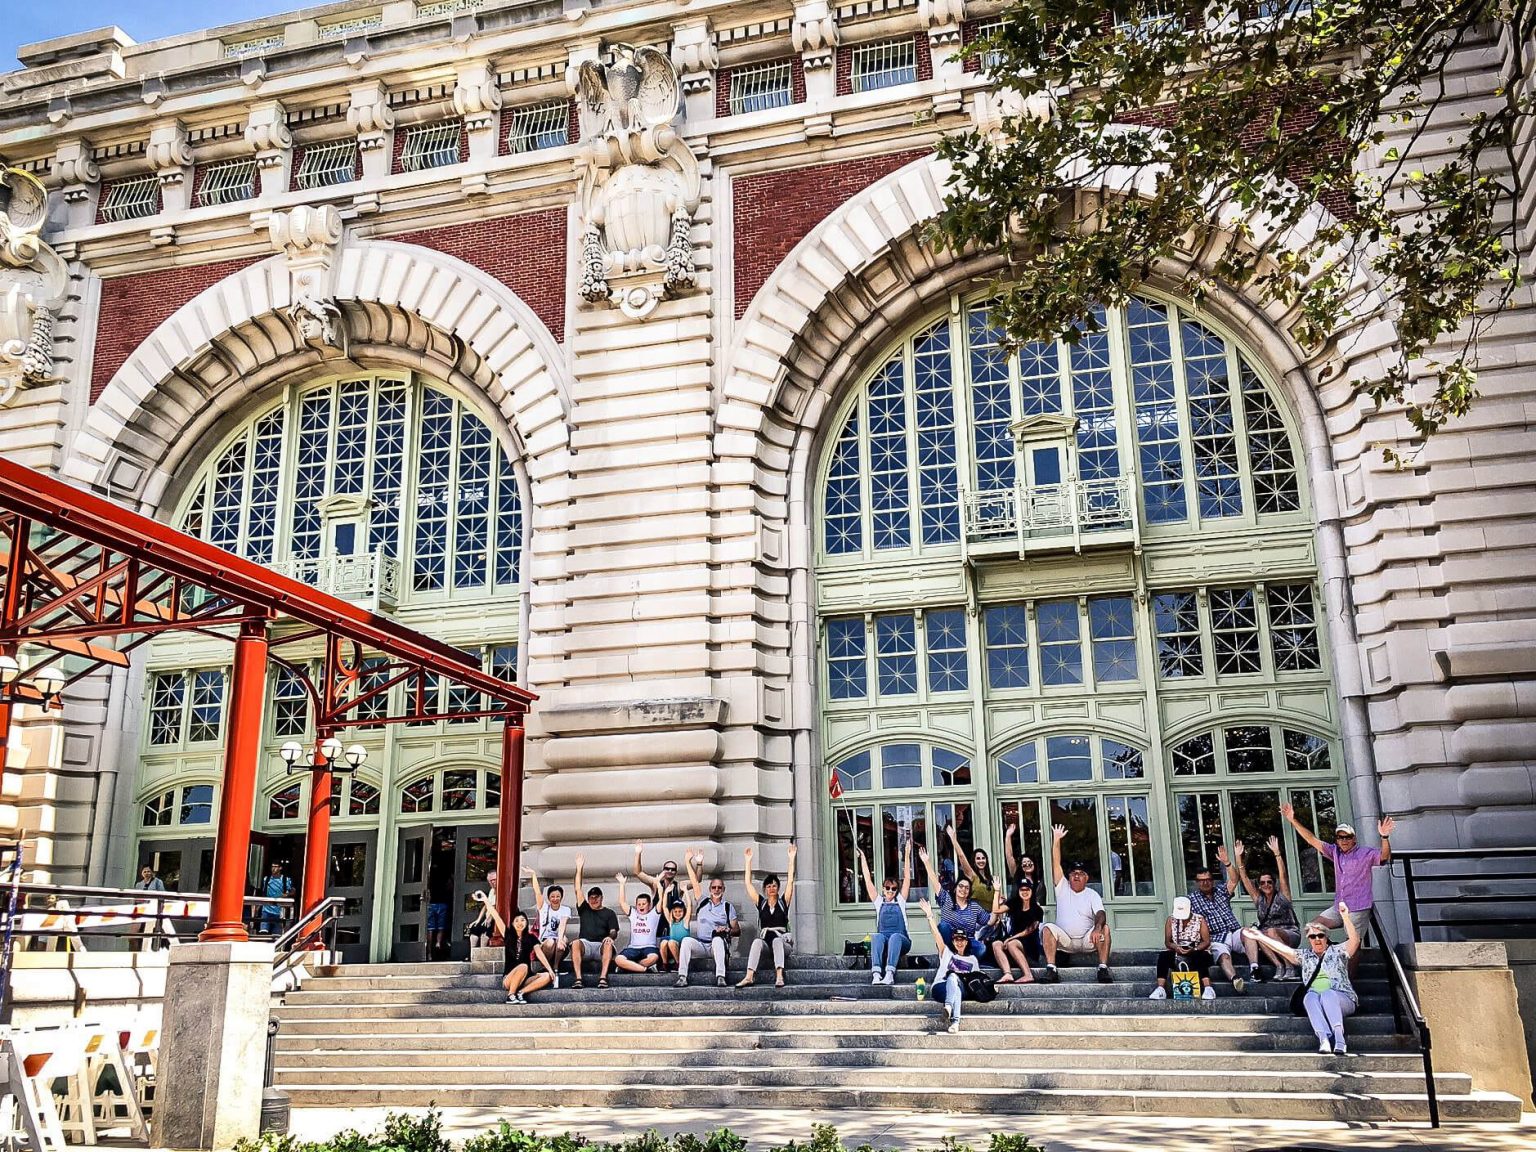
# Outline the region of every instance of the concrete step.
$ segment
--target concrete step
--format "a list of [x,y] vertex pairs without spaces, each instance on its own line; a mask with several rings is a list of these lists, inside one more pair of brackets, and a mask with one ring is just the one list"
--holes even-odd
[[[740,1068],[936,1070],[940,1074],[953,1058],[954,1041],[945,1035],[946,1044],[890,1048],[876,1042],[867,1047],[701,1048],[692,1051],[572,1047],[562,1040],[533,1049],[486,1044],[449,1050],[417,1047],[408,1049],[381,1044],[368,1048],[350,1046],[339,1050],[323,1044],[307,1049],[283,1049],[281,1063],[286,1074],[400,1069],[400,1080],[414,1082],[415,1071],[466,1068],[466,1052],[474,1052],[470,1066],[488,1075],[494,1070],[531,1070],[546,1067],[573,1069],[711,1069],[725,1073]],[[1006,1070],[1137,1071],[1177,1067],[1197,1072],[1314,1074],[1320,1066],[1356,1075],[1383,1073],[1423,1076],[1418,1054],[1357,1052],[1346,1058],[1323,1057],[1311,1050],[1247,1053],[1218,1048],[1194,1049],[1154,1046],[1135,1048],[1106,1046],[1087,1048],[1039,1046],[990,1050],[1007,1061]],[[1468,1077],[1448,1073],[1436,1076],[1443,1092],[1468,1091]],[[977,1061],[989,1067],[995,1060]]]
[[[409,1087],[379,1081],[337,1087],[294,1079],[283,1081],[294,1108],[423,1107],[431,1104],[489,1108],[542,1107],[556,1100],[579,1100],[586,1107],[839,1109],[844,1110],[941,1111],[1011,1114],[1047,1113],[1084,1115],[1129,1114],[1186,1117],[1256,1118],[1356,1122],[1423,1122],[1428,1116],[1423,1090],[1361,1095],[1348,1092],[1247,1092],[1222,1089],[1190,1091],[1185,1084],[1153,1090],[987,1087],[970,1084],[970,1075],[939,1077],[919,1089],[855,1088],[826,1084],[787,1088],[773,1072],[765,1084],[681,1086],[669,1083],[618,1086],[563,1076],[544,1084],[516,1086],[472,1076],[450,1086]],[[1520,1120],[1519,1100],[1499,1093],[1470,1093],[1440,1097],[1441,1116],[1447,1120],[1512,1123]]]

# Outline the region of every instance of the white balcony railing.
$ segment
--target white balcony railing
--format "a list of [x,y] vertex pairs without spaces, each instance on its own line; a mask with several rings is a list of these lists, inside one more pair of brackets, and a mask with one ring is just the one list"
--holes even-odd
[[1013,489],[966,493],[963,499],[967,543],[984,543],[1016,538],[1021,554],[1030,542],[1043,542],[1066,537],[1073,548],[1080,548],[1082,535],[1097,533],[1136,533],[1135,487],[1129,475],[1106,480],[1070,481],[1062,484],[1028,488],[1021,484]]
[[381,551],[356,555],[337,555],[314,558],[293,558],[271,565],[276,571],[345,600],[367,605],[375,609],[394,609],[398,602],[401,579],[401,564]]

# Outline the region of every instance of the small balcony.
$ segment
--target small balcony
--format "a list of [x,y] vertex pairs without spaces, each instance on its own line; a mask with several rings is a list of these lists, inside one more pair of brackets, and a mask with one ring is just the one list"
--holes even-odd
[[1125,475],[1111,479],[1073,480],[1057,484],[963,494],[966,554],[979,558],[1016,552],[1020,556],[1048,551],[1070,550],[1080,552],[1086,547],[1139,545],[1139,534],[1134,477]]
[[378,611],[393,611],[397,605],[401,582],[401,566],[398,560],[389,557],[380,550],[372,553],[324,556],[315,558],[292,558],[271,565],[275,570],[294,579],[353,603]]

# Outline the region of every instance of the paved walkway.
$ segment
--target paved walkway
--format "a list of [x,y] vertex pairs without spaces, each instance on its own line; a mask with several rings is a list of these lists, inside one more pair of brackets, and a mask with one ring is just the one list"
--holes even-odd
[[[1320,1152],[1343,1148],[1355,1152],[1418,1152],[1424,1148],[1454,1152],[1532,1152],[1536,1147],[1536,1114],[1527,1114],[1520,1125],[1451,1125],[1437,1131],[1424,1127],[1350,1126],[1334,1123],[1186,1120],[1160,1118],[1059,1116],[1007,1117],[934,1113],[817,1113],[803,1110],[609,1109],[562,1107],[542,1109],[443,1108],[446,1134],[457,1141],[505,1120],[514,1127],[546,1133],[576,1132],[596,1141],[618,1141],[653,1128],[665,1134],[686,1131],[702,1134],[725,1125],[747,1138],[756,1152],[808,1139],[813,1125],[831,1123],[849,1148],[867,1142],[880,1149],[934,1149],[946,1135],[984,1152],[993,1131],[1024,1134],[1048,1152]],[[349,1127],[370,1132],[384,1119],[384,1109],[303,1109],[294,1111],[290,1131],[303,1138],[321,1140]]]

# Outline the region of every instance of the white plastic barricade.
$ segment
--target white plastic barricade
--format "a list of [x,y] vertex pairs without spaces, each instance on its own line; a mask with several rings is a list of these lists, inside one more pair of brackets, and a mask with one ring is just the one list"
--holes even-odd
[[[113,1027],[76,1024],[58,1028],[17,1029],[0,1036],[0,1060],[5,1066],[5,1121],[8,1131],[16,1131],[15,1111],[20,1110],[20,1133],[25,1135],[33,1152],[62,1152],[70,1135],[85,1144],[96,1144],[99,1129],[118,1128],[125,1122],[136,1139],[147,1140],[149,1136],[133,1078],[123,1057],[122,1035]],[[117,1088],[104,1087],[106,1068],[111,1067]],[[63,1096],[56,1096],[53,1085],[60,1080],[64,1085]]]
[[173,927],[174,919],[206,920],[209,910],[209,902],[172,900],[161,902],[149,901],[104,905],[73,909],[62,905],[46,911],[24,912],[16,916],[17,933],[64,932],[67,936],[56,938],[67,940],[70,947],[80,951],[85,951],[84,939],[78,935],[78,929],[117,925],[143,925],[152,931],[157,929],[167,935],[171,943],[179,942]]

